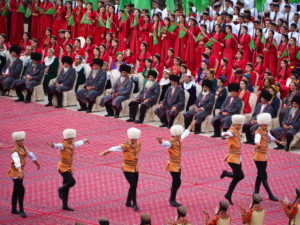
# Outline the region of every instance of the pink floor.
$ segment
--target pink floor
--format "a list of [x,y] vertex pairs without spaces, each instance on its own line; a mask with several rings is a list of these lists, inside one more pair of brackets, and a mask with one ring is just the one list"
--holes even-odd
[[[122,157],[121,153],[110,154],[106,157],[99,157],[100,151],[119,144],[126,140],[126,130],[134,124],[115,119],[61,109],[47,108],[38,104],[31,104],[15,103],[11,99],[0,97],[0,142],[4,142],[4,146],[1,150],[0,167],[0,224],[31,224],[49,224],[53,225],[74,224],[78,221],[88,224],[96,224],[99,217],[104,216],[108,217],[113,225],[127,225],[138,224],[140,213],[145,212],[150,214],[154,225],[166,224],[167,220],[176,218],[176,209],[169,206],[168,201],[171,182],[170,176],[165,170],[167,159],[167,152],[157,144],[155,137],[159,135],[166,139],[170,137],[169,130],[146,125],[137,125],[142,131],[142,150],[139,161],[140,169],[140,176],[138,190],[138,204],[141,212],[135,212],[131,209],[124,207],[128,186],[120,168]],[[230,168],[223,160],[227,147],[225,141],[192,134],[183,143],[182,185],[178,193],[178,201],[188,208],[188,217],[193,224],[204,224],[203,210],[207,210],[212,214],[217,203],[222,200],[231,179],[220,180],[219,176],[222,170]],[[10,164],[10,150],[13,145],[11,138],[11,132],[23,130],[27,132],[26,144],[27,148],[36,153],[41,165],[41,170],[37,171],[34,165],[28,160],[27,164],[24,184],[26,189],[25,200],[25,209],[28,215],[26,220],[10,213],[10,203],[12,188],[12,181],[5,176]],[[51,141],[61,142],[62,132],[66,128],[72,128],[77,129],[78,139],[88,137],[91,143],[77,149],[75,160],[75,176],[77,184],[70,192],[70,206],[74,208],[75,212],[68,212],[61,210],[61,203],[58,197],[57,189],[61,184],[62,180],[57,171],[59,156],[57,151],[46,146],[45,143]],[[282,199],[286,196],[293,200],[295,188],[300,186],[300,155],[270,149],[268,171],[270,185],[275,195]],[[249,206],[256,173],[255,165],[251,160],[253,146],[243,145],[243,167],[245,174],[245,179],[238,185],[233,197],[234,204],[229,211],[233,220],[232,224],[241,224],[239,205]],[[265,224],[283,225],[288,223],[279,203],[268,201],[266,193],[262,187],[263,204],[267,211]]]

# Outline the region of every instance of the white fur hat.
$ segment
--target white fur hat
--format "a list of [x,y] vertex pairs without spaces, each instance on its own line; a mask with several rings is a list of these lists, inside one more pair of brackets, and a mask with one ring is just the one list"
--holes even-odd
[[24,140],[26,136],[26,135],[25,131],[21,131],[19,132],[13,132],[12,135],[13,140],[16,141]]
[[174,125],[170,128],[170,132],[172,136],[181,136],[184,131],[184,130],[183,126],[179,125]]
[[244,115],[236,114],[232,116],[232,123],[235,124],[243,125],[245,121],[245,116]]
[[127,134],[129,139],[140,139],[141,134],[141,130],[131,127],[133,128],[129,128],[127,131]]
[[270,125],[272,121],[271,115],[268,113],[260,113],[257,117],[257,121],[259,125]]
[[74,129],[65,129],[63,132],[63,137],[64,139],[75,138],[76,136],[76,130]]

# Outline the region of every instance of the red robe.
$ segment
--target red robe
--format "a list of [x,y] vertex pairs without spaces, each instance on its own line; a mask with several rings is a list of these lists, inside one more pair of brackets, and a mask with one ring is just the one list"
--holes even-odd
[[277,74],[276,79],[275,77],[275,82],[280,82],[280,84],[285,86],[286,84],[287,79],[291,76],[291,72],[290,68],[281,68]]
[[249,90],[246,90],[246,91],[242,97],[241,97],[239,92],[239,95],[241,98],[244,104],[244,108],[242,113],[244,114],[251,113],[251,107],[249,101],[251,93]]
[[94,44],[90,45],[86,45],[85,43],[84,49],[85,53],[85,57],[87,57],[86,60],[87,63],[91,63],[93,58],[93,51],[95,47],[95,46]]
[[66,8],[65,15],[65,21],[66,19],[65,27],[61,28],[64,30],[68,30],[72,31],[72,26],[68,26],[68,22],[70,18],[73,14],[73,13],[72,9],[68,11]]
[[293,47],[289,46],[289,52],[288,50],[290,61],[290,67],[292,70],[296,68],[296,64],[300,62],[297,58],[297,56],[296,58],[298,52],[300,49],[300,47],[298,46]]
[[209,64],[208,69],[218,69],[216,68],[217,66],[217,62],[218,64],[217,59],[213,54],[209,57]]
[[119,47],[114,48],[116,47],[112,47],[110,53],[111,59],[112,57],[112,62],[115,62],[116,60],[116,56],[117,52],[120,52],[121,51]]
[[245,60],[247,62],[251,62],[251,53],[249,45],[251,40],[251,39],[250,35],[246,34],[248,35],[240,35],[240,37],[238,39],[239,43],[242,47],[241,49],[243,52],[243,60]]
[[264,45],[261,41],[261,38],[255,37],[254,40],[255,50],[253,51],[252,58],[252,63],[254,64],[256,61],[257,54],[258,55],[260,54],[263,55],[263,51]]
[[31,12],[30,23],[30,32],[31,38],[41,39],[42,38],[44,34],[40,33],[40,13],[37,9],[34,3],[32,4],[31,5]]
[[198,38],[197,37],[200,32],[200,30],[199,26],[194,26],[196,27],[191,27],[189,28],[189,32],[186,34],[187,38],[187,47],[188,51],[186,53],[186,62],[187,66],[191,71],[195,71],[196,67],[196,49],[197,45],[194,38]]
[[103,60],[103,61],[108,63],[109,62],[109,58],[110,58],[109,54],[105,53],[104,55],[100,56],[100,59]]
[[217,79],[222,76],[225,76],[226,78],[226,83],[227,85],[228,81],[230,78],[232,72],[232,68],[231,70],[230,66],[225,67],[225,66],[223,67],[220,63],[216,73],[216,79]]
[[62,57],[66,56],[70,56],[73,60],[74,62],[76,54],[72,52],[71,54],[66,53],[68,52],[63,52]]
[[213,46],[212,45],[213,53],[218,60],[220,63],[220,60],[222,59],[223,51],[224,46],[223,48],[220,44],[221,43],[225,44],[224,43],[225,34],[222,32],[218,33],[220,34],[214,33],[212,37],[212,38],[218,41],[219,42],[215,42]]
[[26,49],[27,46],[31,46],[31,41],[29,40],[25,42],[22,40],[21,41],[19,45],[19,46],[21,49],[22,54]]
[[163,40],[162,40],[161,57],[162,59],[167,57],[168,53],[168,49],[171,48],[175,47],[174,46],[175,41],[176,37],[175,37],[174,33],[170,33],[169,31],[165,30],[166,29],[168,28],[165,28],[164,30],[163,28],[162,34],[166,34],[166,38],[165,36]]
[[281,43],[278,47],[278,53],[279,57],[277,57],[277,71],[278,73],[281,68],[281,61],[284,59],[288,59],[288,53],[287,55],[282,57],[282,56],[286,49],[286,53],[288,50],[288,45],[286,44]]
[[169,58],[171,57],[166,57],[163,64],[165,68],[169,69],[170,68],[174,66],[174,57]]
[[[3,0],[0,5],[0,25],[1,23],[0,30],[0,34],[3,34],[1,33],[8,35],[7,24],[7,19],[8,11],[9,11],[7,7],[6,6],[6,2]],[[4,9],[6,10],[6,13],[3,17],[2,15],[2,11],[3,13]]]
[[108,14],[111,20],[111,24],[110,29],[109,29],[106,31],[112,33],[114,38],[118,37],[118,26],[117,28],[118,20],[118,15],[116,14],[111,14],[113,15]]
[[267,38],[265,47],[268,51],[264,53],[264,64],[267,69],[271,72],[274,77],[277,71],[277,60],[274,59],[277,59],[277,51],[276,46],[271,42],[275,41],[275,39],[269,40],[269,38]]
[[[105,41],[106,29],[107,31],[106,26],[105,28],[107,18],[106,15],[103,15],[97,14],[96,17],[95,27],[93,35],[93,38],[96,45],[99,45]],[[104,25],[104,27],[100,25],[99,20],[99,18],[101,18]]]
[[61,29],[66,29],[67,23],[66,18],[65,20],[66,12],[66,7],[64,6],[60,7],[56,6],[56,11],[54,15],[53,27],[52,32],[53,35],[58,36],[58,31]]
[[187,43],[187,38],[188,40],[187,34],[182,38],[180,38],[178,37],[180,32],[180,27],[184,26],[187,30],[187,24],[181,25],[183,24],[179,24],[174,33],[176,37],[174,50],[174,56],[177,57],[179,56],[181,59],[185,59],[186,57],[187,48],[186,50]]
[[97,14],[96,12],[92,10],[91,12],[87,12],[87,11],[85,12],[87,16],[87,18],[89,18],[94,21],[92,24],[81,24],[83,25],[82,28],[82,32],[81,34],[86,38],[88,36],[93,36],[95,28],[95,23],[99,23],[97,19]]
[[235,74],[237,73],[232,73],[230,80],[229,79],[228,83],[235,83],[240,84],[240,80],[241,81],[243,76],[239,76],[239,77]]
[[153,63],[152,66],[152,68],[156,69],[158,71],[157,82],[159,82],[162,77],[162,74],[164,69],[164,65],[161,63]]
[[[161,34],[158,33],[159,29],[161,29],[162,26],[160,22],[156,23],[158,24],[153,23],[151,30],[152,36],[150,36],[149,44],[149,48],[152,55],[157,54],[161,54],[162,45]],[[154,44],[154,35],[156,35],[157,43],[158,44]]]
[[122,22],[122,18],[120,18],[118,22],[119,28],[118,38],[119,40],[119,51],[127,50],[129,42],[130,27],[130,20],[128,16],[124,22]]
[[246,66],[247,60],[246,62],[243,58],[242,60],[234,60],[233,65],[233,69],[235,70],[240,69],[244,71]]
[[72,44],[73,45],[74,44],[74,40],[72,39],[66,40],[66,38],[63,42],[61,47],[62,47],[65,52],[66,46],[68,44]]
[[[47,28],[51,28],[52,30],[53,22],[53,15],[41,14],[40,17],[40,31],[39,31],[41,35],[40,38],[44,36]],[[41,2],[39,6],[44,12],[48,11],[49,9],[54,8],[53,3],[49,1],[46,5],[45,2]]]
[[83,48],[75,49],[75,46],[73,52],[77,55],[79,55],[83,57],[84,59],[85,53],[85,52]]
[[130,27],[130,48],[134,55],[135,55],[139,52],[140,48],[141,33],[140,28],[142,24],[143,21],[142,18],[137,19],[137,23],[136,26],[133,27],[132,25],[134,21],[135,18],[133,18]]
[[[259,86],[259,87],[263,85],[264,79],[264,74],[266,70],[265,66],[262,64],[255,64],[253,68],[254,68],[253,71],[255,71],[258,75],[258,79],[257,86]],[[253,85],[255,85],[254,83]]]
[[149,52],[145,52],[145,53],[140,52],[137,58],[138,62],[139,60],[139,64],[138,71],[136,72],[140,73],[142,72],[145,66],[145,61],[147,58],[151,58],[151,54]]
[[173,65],[170,69],[171,74],[174,75],[179,75],[181,71],[180,70],[180,66]]
[[13,0],[11,0],[10,3],[10,12],[13,14],[11,14],[10,40],[10,44],[13,45],[19,44],[22,38],[24,30],[24,15],[21,13],[16,11],[19,9],[20,2],[25,7],[23,1]]
[[40,43],[40,46],[44,51],[50,47],[50,41],[51,37],[50,36],[48,37],[44,37],[43,41]]
[[83,29],[83,24],[80,24],[81,21],[83,16],[85,13],[85,8],[82,7],[82,8],[75,7],[73,11],[74,19],[74,26],[72,26],[72,37],[75,38],[82,36],[84,36]]
[[[149,34],[151,31],[152,27],[152,23],[151,22],[145,23],[145,21],[141,27],[142,29],[141,33],[142,31],[141,36],[141,42],[147,42],[145,43],[149,44],[149,40],[150,40]],[[137,54],[139,54],[138,52]]]
[[129,65],[130,64],[135,65],[136,63],[136,58],[133,54],[132,56],[125,56],[123,60],[125,62]]
[[232,66],[233,60],[238,49],[237,42],[237,38],[235,34],[232,34],[233,37],[225,40],[225,46],[223,50],[223,57],[226,57],[228,60],[230,65],[231,64]]

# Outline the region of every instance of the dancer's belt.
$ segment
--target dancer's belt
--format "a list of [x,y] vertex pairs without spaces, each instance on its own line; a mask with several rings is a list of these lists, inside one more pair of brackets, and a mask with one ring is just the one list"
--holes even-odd
[[171,157],[170,160],[170,162],[176,163],[180,163],[181,162],[181,158],[179,157]]
[[124,164],[128,165],[129,166],[135,167],[137,164],[138,160],[124,160]]

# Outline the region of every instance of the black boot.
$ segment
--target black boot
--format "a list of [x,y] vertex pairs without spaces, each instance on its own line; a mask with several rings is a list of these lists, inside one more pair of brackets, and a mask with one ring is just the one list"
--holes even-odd
[[194,130],[194,134],[200,134],[201,132],[201,123],[199,124],[200,123],[196,123],[195,126]]
[[170,129],[173,125],[175,118],[174,116],[170,116],[170,121],[168,121],[168,126],[166,126]]
[[254,194],[259,194],[261,183],[261,178],[257,176],[255,183],[255,187]]
[[282,145],[277,143],[276,145],[278,145],[273,149],[278,150],[286,148]]
[[81,103],[83,102],[79,101],[78,100],[80,107],[81,108],[76,111],[86,111],[87,109],[86,103]]
[[231,197],[232,195],[227,193],[226,195],[225,193],[225,197],[232,206],[233,204]]
[[147,106],[142,104],[140,108],[140,111],[139,120],[136,120],[135,123],[143,123],[144,121],[145,116],[147,111]]
[[187,117],[189,118],[185,117],[184,118],[184,123],[185,129],[187,129],[191,123],[193,119],[193,117]]
[[48,89],[47,93],[48,91],[48,104],[45,105],[46,107],[51,106],[53,106],[52,101],[53,97],[53,93]]
[[14,214],[20,214],[19,210],[18,212],[17,209],[17,204],[18,196],[13,194],[12,197],[12,208],[11,213]]
[[130,189],[129,189],[127,198],[125,206],[128,207],[132,207],[133,209],[133,206],[131,202],[132,198]]
[[291,146],[290,147],[292,140],[293,142],[293,135],[289,133],[286,135],[286,142],[285,151],[289,151]]
[[219,120],[218,120],[213,123],[214,131],[214,135],[213,135],[210,137],[216,138],[217,137],[221,137],[221,126],[219,125],[221,125]]
[[111,105],[105,104],[105,106],[107,113],[105,116],[106,117],[113,117],[114,116],[114,112]]
[[68,211],[74,211],[74,209],[73,209],[68,206],[68,202],[66,200],[65,202],[64,200],[62,209]]
[[271,189],[270,188],[267,180],[266,180],[262,182],[269,196],[269,199],[272,201],[279,201],[278,198],[275,197],[271,191]]
[[61,200],[63,200],[64,196],[64,194],[62,188],[64,187],[60,187],[59,189],[58,187],[58,195]]
[[26,218],[27,216],[25,212],[24,213],[23,201],[24,203],[24,199],[25,189],[24,191],[21,195],[20,193],[18,198],[19,202],[20,214],[21,217]]
[[16,89],[16,93],[18,97],[18,99],[14,101],[16,102],[20,102],[24,101],[24,96],[22,92],[22,88],[18,87],[16,87],[15,91]]
[[26,98],[24,102],[25,103],[31,103],[31,99],[32,93],[28,90],[26,90],[27,92]]
[[88,109],[87,107],[86,113],[91,113],[92,111],[92,107],[93,109],[94,102],[92,102],[88,101]]
[[115,109],[115,113],[114,118],[119,118],[120,110]]
[[129,119],[125,121],[130,122],[134,122],[135,120],[138,108],[138,103],[134,102],[133,102],[129,104]]
[[160,118],[161,124],[159,127],[167,127],[168,126],[168,122],[166,118],[166,116],[164,116]]
[[227,173],[229,173],[225,170],[223,170],[220,176],[220,179],[222,179],[227,176]]
[[56,95],[57,99],[57,106],[56,104],[55,108],[63,108],[62,102],[63,100],[63,93],[58,93],[58,91]]
[[174,207],[179,207],[182,205],[180,204],[177,202],[176,201],[176,197],[178,189],[179,188],[173,188],[172,186],[171,191],[171,195],[169,201],[170,205]]

